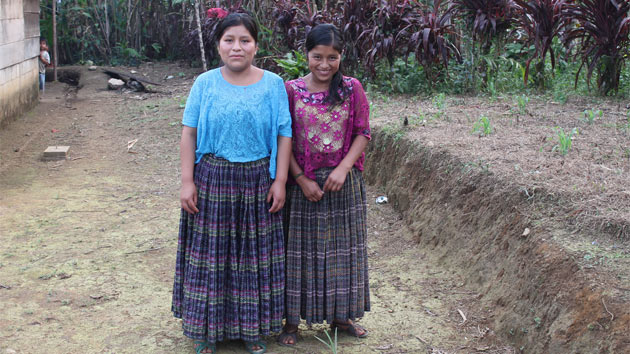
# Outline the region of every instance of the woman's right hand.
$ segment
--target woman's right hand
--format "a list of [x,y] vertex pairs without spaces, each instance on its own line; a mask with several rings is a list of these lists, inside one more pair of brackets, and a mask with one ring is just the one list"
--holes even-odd
[[304,195],[309,201],[314,202],[318,202],[324,196],[324,192],[317,183],[313,180],[305,176],[302,176],[296,181],[301,188]]
[[199,211],[197,207],[197,190],[195,184],[192,182],[183,183],[180,192],[180,197],[181,207],[186,211],[191,214],[195,214]]

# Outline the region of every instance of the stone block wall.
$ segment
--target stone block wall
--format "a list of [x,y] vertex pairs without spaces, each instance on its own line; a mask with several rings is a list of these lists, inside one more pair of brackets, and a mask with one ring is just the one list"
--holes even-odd
[[40,31],[39,24],[39,0],[0,0],[0,126],[28,111],[38,102],[39,91],[38,86],[38,64]]

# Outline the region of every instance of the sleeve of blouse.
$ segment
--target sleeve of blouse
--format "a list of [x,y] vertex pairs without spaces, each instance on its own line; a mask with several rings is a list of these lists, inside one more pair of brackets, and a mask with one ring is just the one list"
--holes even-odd
[[371,133],[369,123],[369,103],[361,83],[357,80],[353,78],[352,83],[353,87],[352,94],[354,103],[353,112],[353,125],[352,136],[362,135],[371,140]]
[[289,105],[289,111],[292,117],[294,116],[295,106],[294,98],[293,97],[295,93],[293,87],[289,82],[285,82],[285,89],[288,97]]
[[182,122],[183,125],[195,128],[197,127],[199,119],[202,94],[203,90],[201,81],[199,76],[195,81],[187,98],[184,112]]
[[287,93],[286,86],[284,85],[282,80],[278,80],[279,84],[277,87],[279,99],[278,120],[278,135],[286,137],[292,137],[291,118],[289,107],[289,97]]

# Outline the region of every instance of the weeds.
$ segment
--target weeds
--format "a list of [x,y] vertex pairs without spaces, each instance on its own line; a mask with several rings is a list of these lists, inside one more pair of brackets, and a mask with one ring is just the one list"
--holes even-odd
[[492,132],[492,128],[491,123],[488,117],[482,115],[476,123],[474,123],[472,133],[478,133],[480,137],[483,136],[487,136],[491,134]]
[[337,328],[335,328],[334,339],[334,341],[331,337],[328,332],[329,331],[325,331],[326,337],[327,335],[328,342],[327,342],[320,338],[316,336],[314,337],[318,340],[324,344],[333,354],[337,354]]
[[622,124],[621,130],[627,135],[630,135],[630,112],[628,112],[627,115],[625,122],[623,123]]
[[568,98],[565,92],[561,90],[555,90],[552,97],[554,101],[561,104],[565,104],[567,102]]
[[590,125],[593,123],[595,118],[597,117],[601,118],[603,114],[601,110],[593,111],[595,110],[590,109],[588,110],[584,110],[583,115],[584,115],[583,120],[585,122]]
[[578,129],[574,127],[569,134],[565,133],[563,129],[559,127],[555,128],[556,136],[558,143],[552,148],[552,152],[558,151],[562,155],[564,156],[568,153],[572,146],[572,142],[575,136],[578,135]]
[[290,80],[302,77],[309,73],[308,64],[305,54],[295,50],[290,52],[285,55],[284,59],[275,59],[276,64],[283,69],[284,73],[283,78]]

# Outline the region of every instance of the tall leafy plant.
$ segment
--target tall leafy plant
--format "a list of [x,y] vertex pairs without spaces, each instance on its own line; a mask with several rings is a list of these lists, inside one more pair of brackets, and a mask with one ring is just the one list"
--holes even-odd
[[443,0],[433,0],[433,7],[419,12],[400,33],[397,38],[404,37],[408,37],[408,41],[406,55],[414,52],[416,60],[424,67],[427,78],[432,79],[432,67],[441,64],[444,68],[448,68],[448,63],[451,57],[461,61],[461,55],[458,48],[450,38],[457,36],[452,20],[452,16],[455,9],[454,7],[447,8]]
[[597,85],[601,94],[608,95],[612,90],[617,91],[619,86],[619,79],[624,60],[628,53],[628,49],[630,26],[630,18],[628,14],[630,3],[626,0],[581,0],[568,3],[561,13],[566,20],[566,34],[564,41],[566,45],[572,45],[575,41],[577,45],[577,55],[582,60],[575,78],[576,88],[579,75],[583,67],[587,65],[587,81],[589,85],[594,70],[598,68],[598,76]]
[[360,35],[358,39],[361,48],[364,54],[364,64],[369,71],[373,74],[375,73],[375,66],[378,61],[382,59],[387,59],[392,66],[396,56],[402,53],[402,48],[404,48],[404,42],[398,42],[399,37],[398,34],[405,28],[414,23],[414,17],[415,13],[411,4],[407,1],[390,1],[388,2],[382,2],[381,6],[376,7],[365,29]]
[[541,86],[544,86],[544,64],[547,53],[549,53],[552,68],[552,72],[555,68],[555,54],[552,45],[553,38],[557,36],[562,27],[562,15],[561,10],[566,1],[564,0],[514,0],[517,6],[516,17],[516,22],[519,30],[525,34],[527,46],[533,44],[535,49],[534,53],[526,62],[523,78],[525,86],[528,82],[530,66],[531,62],[537,58],[539,61],[536,67],[536,76]]
[[473,36],[473,40],[481,41],[484,48],[488,51],[493,39],[506,33],[513,21],[514,11],[514,2],[511,0],[454,0],[453,3],[458,14],[464,18],[471,30]]

